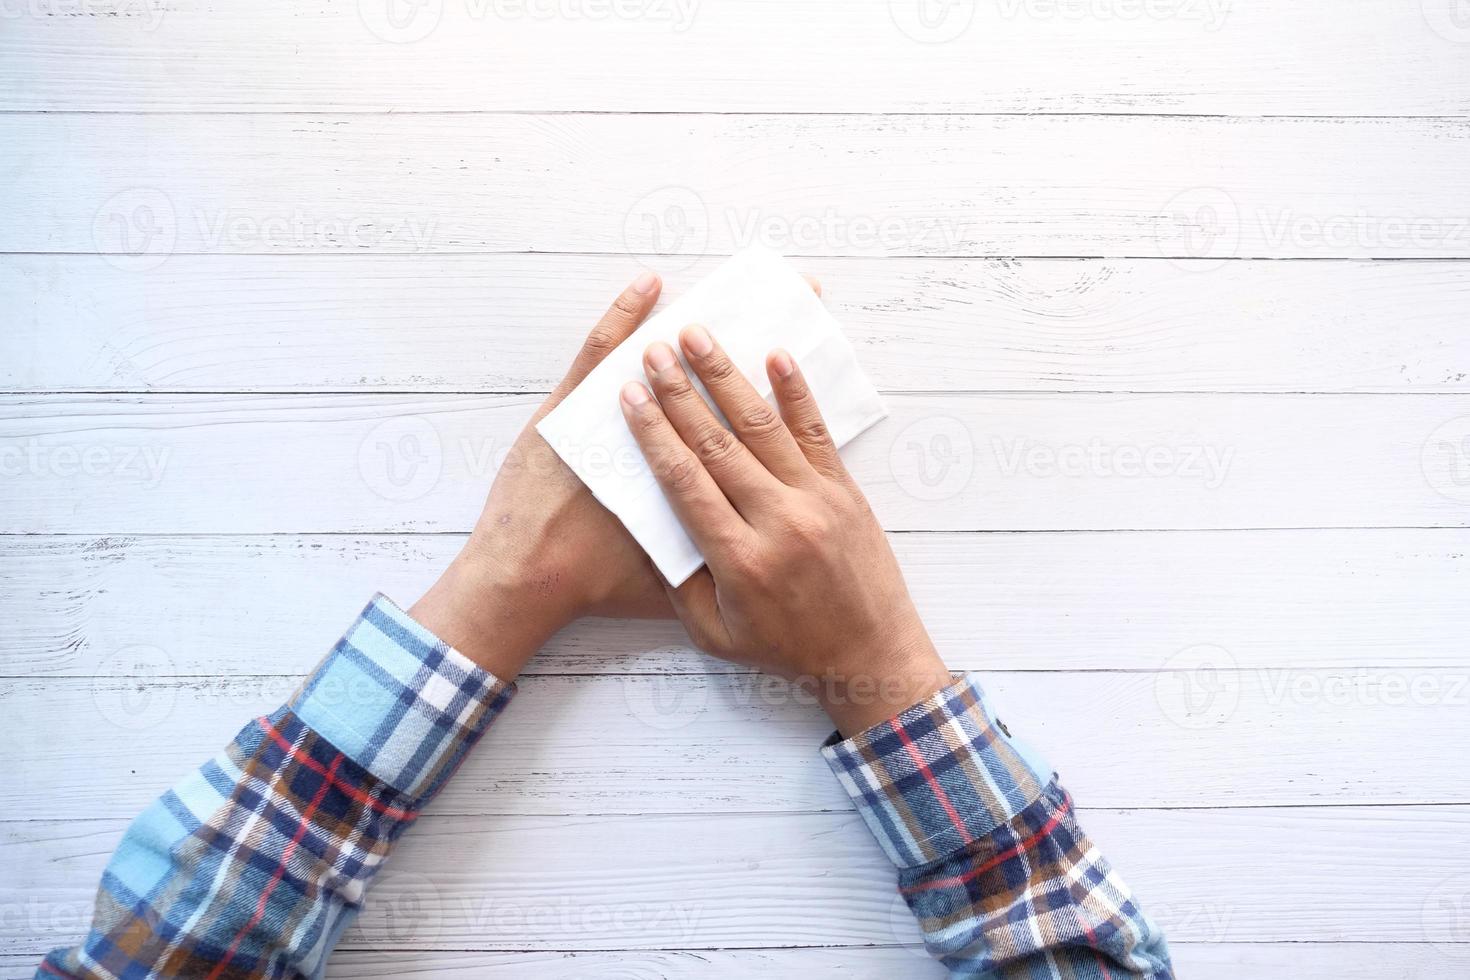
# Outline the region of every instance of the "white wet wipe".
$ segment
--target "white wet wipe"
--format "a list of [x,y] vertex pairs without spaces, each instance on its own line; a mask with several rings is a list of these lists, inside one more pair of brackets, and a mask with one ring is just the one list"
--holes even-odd
[[[840,327],[798,272],[780,256],[759,247],[739,252],[640,327],[604,359],[536,428],[601,503],[619,518],[669,582],[678,586],[705,562],[661,492],[624,419],[619,402],[620,390],[630,381],[646,382],[642,358],[649,343],[665,341],[682,357],[677,334],[694,322],[706,326],[733,362],[764,398],[772,400],[764,361],[771,350],[784,347],[798,362],[839,448],[888,414],[876,390],[860,369],[851,346]],[[707,392],[695,381],[702,396],[714,407]]]

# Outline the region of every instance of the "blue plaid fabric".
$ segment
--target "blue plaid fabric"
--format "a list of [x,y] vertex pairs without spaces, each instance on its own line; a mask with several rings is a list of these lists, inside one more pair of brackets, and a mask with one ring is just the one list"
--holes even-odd
[[152,977],[253,978],[319,976],[335,942],[360,907],[365,890],[396,841],[514,694],[514,690],[438,640],[385,597],[378,595],[286,706],[247,725],[222,754],[166,793],[132,823],[102,877],[90,932],[82,945],[50,953],[36,976],[135,978]]
[[[258,978],[317,977],[395,841],[439,790],[514,693],[514,688],[475,666],[379,595],[288,703],[245,727],[226,751],[163,795],[130,826],[102,877],[91,930],[81,945],[49,954],[36,976]],[[821,751],[899,871],[900,889],[919,920],[930,949],[956,976],[1066,980],[1172,977],[1163,938],[1076,824],[1070,801],[1039,757],[1015,741],[986,708],[979,685],[969,677],[849,741],[831,738]]]
[[1043,759],[1019,741],[990,712],[976,677],[968,675],[892,719],[844,741],[834,734],[822,748],[824,756],[899,873],[899,890],[920,923],[928,949],[958,977],[1011,978],[1018,980],[1104,980],[1124,977],[1163,980],[1173,975],[1163,933],[1141,911],[1128,888],[1078,827],[1070,800]]

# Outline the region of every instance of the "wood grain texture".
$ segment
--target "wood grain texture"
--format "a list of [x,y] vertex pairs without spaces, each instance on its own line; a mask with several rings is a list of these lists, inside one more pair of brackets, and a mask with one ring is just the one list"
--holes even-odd
[[[429,815],[420,819],[370,895],[366,912],[342,942],[344,950],[418,949],[511,950],[680,949],[908,944],[917,941],[917,926],[894,890],[894,872],[854,814],[742,815],[712,814],[673,817],[480,819]],[[1466,939],[1452,901],[1470,868],[1462,843],[1470,829],[1470,811],[1465,807],[1144,811],[1087,810],[1081,821],[1174,942],[1265,942],[1440,943]],[[102,867],[124,826],[121,821],[33,822],[0,824],[0,854],[24,900],[0,925],[0,947],[9,953],[38,951],[76,936]]]
[[[1225,648],[1241,668],[1349,669],[1361,666],[1405,668],[1462,666],[1470,613],[1470,531],[1389,529],[1151,533],[895,534],[890,537],[923,618],[948,662],[957,670],[1157,670],[1181,650],[1204,643]],[[140,647],[163,651],[158,675],[217,676],[302,673],[334,641],[374,590],[411,604],[464,543],[460,535],[384,536],[321,535],[244,537],[0,537],[0,662],[9,676],[125,676],[134,666],[124,651]],[[588,620],[563,630],[529,666],[528,674],[706,673],[737,669],[691,650],[678,623]]]
[[[0,110],[352,110],[356,111],[513,110],[860,112],[1194,112],[1214,114],[1456,114],[1468,111],[1464,54],[1452,21],[1453,1],[1272,4],[1267,0],[1185,0],[1148,4],[1005,2],[923,8],[918,2],[874,0],[846,3],[840,19],[820,0],[668,0],[603,6],[494,1],[425,4],[391,30],[385,3],[326,0],[306,8],[281,0],[249,4],[205,1],[122,7],[125,16],[54,17],[10,15],[0,42]],[[590,7],[603,16],[577,16]]]
[[[851,980],[944,980],[949,974],[939,963],[919,958],[916,948],[848,947],[745,951],[709,950],[682,952],[550,953],[411,953],[343,952],[334,958],[326,976],[333,978],[451,977],[473,973],[476,977],[548,980],[578,980],[590,976],[638,980],[673,980],[690,977],[743,979],[757,975],[778,980],[805,980],[812,977]],[[1462,950],[1453,944],[1377,943],[1332,944],[1175,942],[1169,947],[1178,974],[1196,980],[1239,980],[1243,969],[1258,977],[1290,977],[1294,980],[1437,980],[1463,970],[1470,946]]]
[[[1128,807],[1470,802],[1470,764],[1462,748],[1470,732],[1470,668],[1237,669],[1227,652],[1194,648],[1164,662],[1160,671],[1119,673],[985,672],[982,678],[999,714],[1061,773],[1069,788],[1090,805]],[[526,677],[514,706],[435,804],[435,813],[787,812],[844,809],[845,796],[816,750],[832,727],[811,699],[774,679],[749,675]],[[138,811],[179,776],[219,750],[247,719],[269,712],[290,697],[298,677],[153,678],[158,652],[136,649],[118,655],[134,665],[132,677],[3,680],[7,739],[18,750],[21,779],[7,794],[10,812],[48,818],[122,816]],[[1148,756],[1121,780],[1116,760],[1136,760]],[[1412,745],[1417,764],[1404,767],[1404,746]]]
[[[936,962],[926,962],[910,947],[799,948],[740,950],[575,952],[496,952],[343,950],[332,957],[325,975],[332,980],[379,980],[457,978],[471,975],[492,980],[584,980],[589,976],[636,980],[684,980],[695,977],[740,980],[756,975],[777,980],[805,980],[812,977],[851,980],[944,980],[948,973]],[[1242,969],[1260,976],[1288,976],[1296,980],[1440,980],[1462,969],[1470,947],[1462,955],[1454,944],[1404,943],[1204,943],[1171,941],[1169,949],[1179,973],[1200,980],[1238,980]],[[0,975],[7,980],[31,980],[37,955],[0,955]]]
[[[590,976],[637,980],[680,980],[693,977],[741,980],[755,975],[781,980],[805,980],[812,977],[851,980],[945,980],[949,973],[939,964],[919,957],[915,948],[849,947],[766,950],[707,950],[683,952],[552,953],[415,953],[343,952],[334,958],[326,976],[333,978],[449,977],[471,975],[493,979],[534,977],[538,980],[581,980]],[[1315,980],[1437,980],[1463,970],[1470,948],[1422,943],[1360,943],[1346,944],[1174,942],[1169,947],[1178,974],[1196,980],[1239,980],[1243,970],[1254,976]]]
[[[15,3],[0,11],[0,393],[0,722],[12,768],[0,782],[0,974],[29,977],[37,953],[83,934],[100,869],[133,812],[288,691],[376,587],[409,602],[460,545],[502,451],[613,290],[648,264],[678,292],[740,244],[768,243],[816,274],[895,415],[848,454],[887,527],[930,628],[954,666],[981,669],[1007,720],[1051,757],[1085,808],[1083,822],[1168,932],[1180,975],[1208,979],[1445,980],[1470,964],[1465,623],[1470,520],[1470,188],[1470,40],[1455,0],[1079,2],[854,0],[835,13],[825,0],[646,0],[611,18],[499,0],[422,3],[406,32],[387,27],[386,0],[141,0],[114,4]],[[331,976],[935,977],[883,859],[814,751],[826,729],[815,709],[689,649],[675,624],[585,622],[554,639],[503,722],[397,853]],[[1108,464],[1159,450],[1168,464],[1154,476],[1056,472],[1044,457],[1099,447]]]
[[[1029,530],[1411,526],[1464,526],[1467,522],[1465,441],[1470,395],[980,395],[892,395],[889,418],[853,442],[844,455],[889,530]],[[462,531],[473,525],[494,471],[540,396],[380,395],[0,396],[0,532],[77,534]]]
[[[1066,260],[806,258],[801,267],[822,280],[829,303],[875,383],[885,390],[1470,392],[1470,333],[1461,328],[1470,293],[1469,262]],[[639,266],[633,258],[595,255],[249,255],[173,256],[155,270],[127,271],[92,256],[0,255],[0,294],[12,299],[6,331],[0,331],[0,387],[12,390],[231,391],[267,390],[547,391],[556,383],[590,325]],[[665,296],[676,296],[719,263],[711,256],[668,276]]]
[[181,128],[171,115],[11,114],[0,117],[0,145],[19,147],[9,164],[12,211],[0,230],[0,251],[110,253],[130,268],[155,264],[171,253],[454,252],[579,252],[723,254],[755,241],[798,255],[1420,258],[1470,257],[1470,184],[1460,179],[1470,141],[1470,120],[1056,116],[434,115],[206,115]]

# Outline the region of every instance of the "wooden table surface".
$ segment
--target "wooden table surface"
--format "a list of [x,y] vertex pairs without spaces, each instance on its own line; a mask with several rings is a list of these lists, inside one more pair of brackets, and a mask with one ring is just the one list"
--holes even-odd
[[[500,456],[604,304],[646,264],[680,291],[740,245],[764,242],[816,275],[893,413],[846,454],[888,531],[938,643],[953,666],[981,670],[1008,719],[1052,759],[1083,808],[1083,821],[1167,931],[1185,978],[1438,979],[1470,971],[1470,138],[1470,10],[1456,0],[416,0],[23,0],[0,23],[0,732],[0,966],[9,977],[82,932],[99,872],[131,814],[289,692],[376,589],[410,603],[464,539]],[[333,977],[935,977],[883,858],[815,751],[827,728],[814,710],[696,652],[671,624],[580,623],[536,659],[509,714],[406,840],[329,970]]]

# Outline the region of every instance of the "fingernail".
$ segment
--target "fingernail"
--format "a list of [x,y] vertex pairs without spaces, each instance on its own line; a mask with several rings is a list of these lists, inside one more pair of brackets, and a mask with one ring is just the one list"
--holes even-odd
[[646,271],[635,280],[631,287],[636,294],[645,295],[652,291],[659,281],[658,275],[651,271]]
[[700,325],[690,325],[684,330],[683,337],[686,348],[695,356],[702,357],[710,353],[713,348],[713,341],[708,331]]
[[621,389],[621,396],[624,402],[632,407],[638,407],[648,402],[650,396],[642,384],[635,382],[630,382]]
[[646,353],[649,365],[656,372],[662,372],[672,367],[675,363],[675,355],[671,347],[663,343],[655,343],[649,347]]
[[790,378],[795,369],[795,364],[790,355],[785,350],[777,350],[772,356],[772,365],[778,377],[782,379]]

